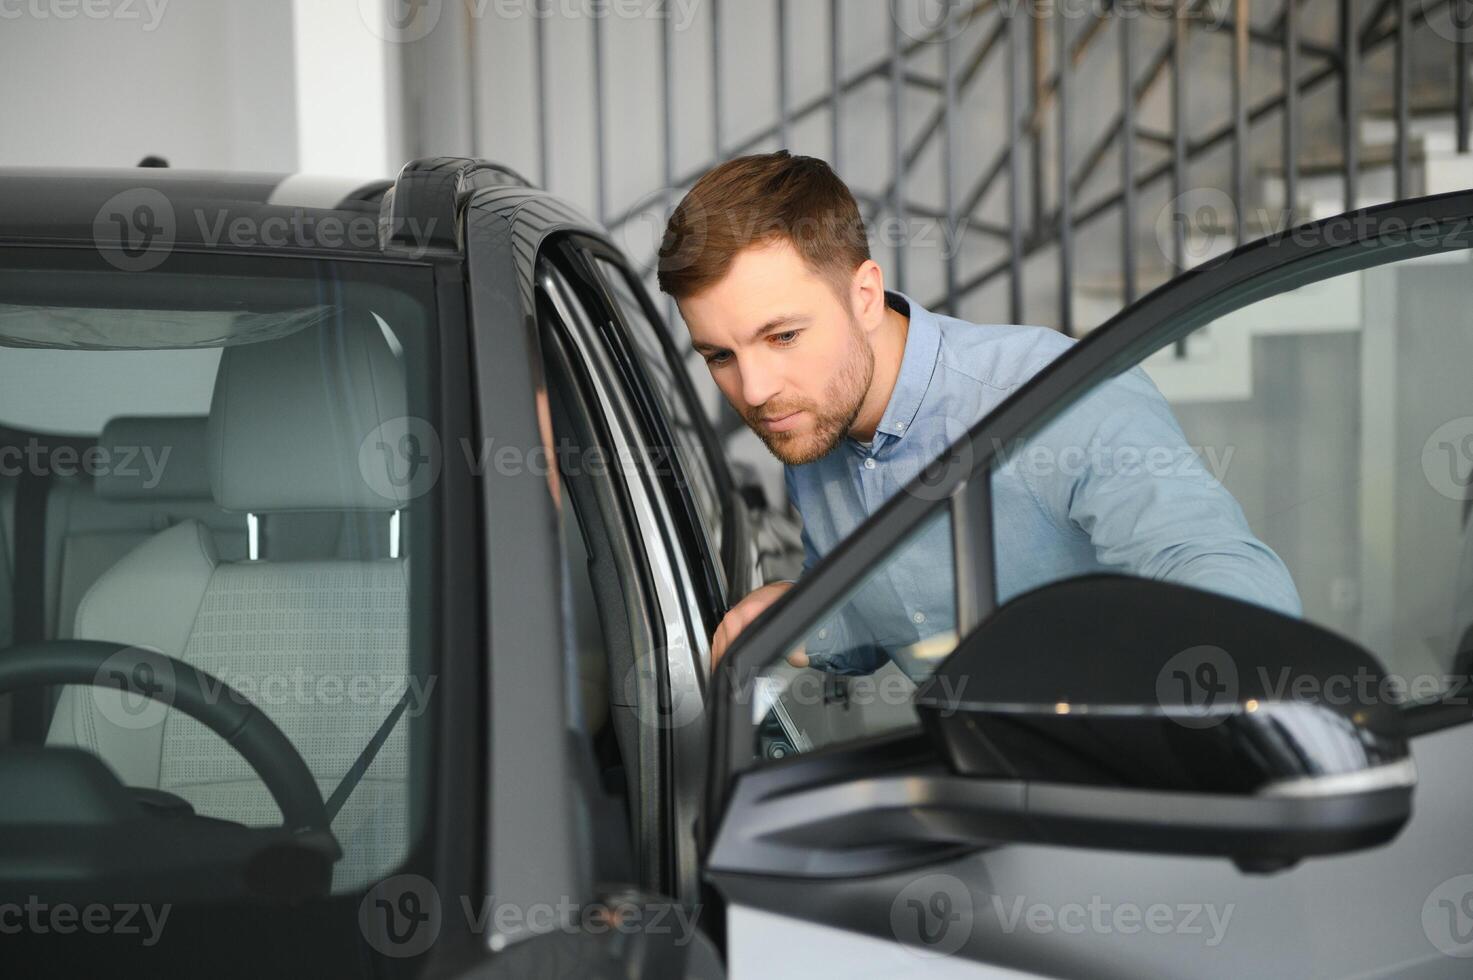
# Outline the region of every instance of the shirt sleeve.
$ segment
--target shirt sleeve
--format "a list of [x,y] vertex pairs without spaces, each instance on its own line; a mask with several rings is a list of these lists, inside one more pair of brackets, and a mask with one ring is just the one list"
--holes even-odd
[[[1187,442],[1169,406],[1147,375],[1138,367],[1102,385],[1048,425],[1010,461],[1051,519],[1061,526],[1072,524],[1087,532],[1100,563],[1139,576],[1168,580],[1232,596],[1295,616],[1302,615],[1302,605],[1290,573],[1279,557],[1253,534],[1237,501],[1205,466],[1201,457]],[[1230,460],[1227,447],[1214,447],[1220,459]]]

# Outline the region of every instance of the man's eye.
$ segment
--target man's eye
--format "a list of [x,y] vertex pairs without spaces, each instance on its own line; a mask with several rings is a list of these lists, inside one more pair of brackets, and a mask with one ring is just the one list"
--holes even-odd
[[706,362],[710,365],[715,366],[719,366],[727,362],[730,356],[729,352],[719,352],[706,356]]
[[781,346],[785,346],[793,343],[798,335],[799,331],[795,330],[791,330],[772,335],[772,339]]

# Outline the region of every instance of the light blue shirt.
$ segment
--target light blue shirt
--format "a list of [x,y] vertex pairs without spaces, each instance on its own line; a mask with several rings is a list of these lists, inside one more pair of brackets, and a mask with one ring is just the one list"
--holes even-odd
[[[1007,449],[1007,461],[991,477],[998,602],[1052,582],[1091,573],[1112,572],[1168,580],[1222,593],[1298,616],[1303,610],[1291,576],[1279,557],[1253,535],[1239,505],[1188,444],[1168,404],[1139,366],[1098,386],[1021,445]],[[900,373],[869,451],[848,436],[821,460],[785,469],[788,494],[802,516],[806,571],[995,407],[1074,342],[1052,329],[1017,325],[979,325],[932,313],[903,294],[888,292],[888,304],[910,318]],[[950,528],[944,509],[872,572],[848,602],[804,639],[811,665],[838,674],[868,674],[892,659],[916,681],[927,676],[954,643],[955,613]]]

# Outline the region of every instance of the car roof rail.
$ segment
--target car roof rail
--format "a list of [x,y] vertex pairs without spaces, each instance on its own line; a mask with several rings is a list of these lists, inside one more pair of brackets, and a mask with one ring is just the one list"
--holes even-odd
[[462,248],[459,213],[463,196],[482,188],[498,186],[532,187],[531,183],[510,168],[489,161],[462,157],[434,157],[411,161],[402,168],[390,190],[384,194],[380,212],[380,242],[382,248],[403,247],[422,251],[426,248],[441,248],[458,251]]

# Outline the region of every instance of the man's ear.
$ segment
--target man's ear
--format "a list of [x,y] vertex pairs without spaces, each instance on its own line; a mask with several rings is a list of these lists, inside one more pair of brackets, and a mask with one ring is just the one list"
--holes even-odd
[[868,258],[856,269],[851,282],[851,307],[861,327],[867,332],[872,332],[879,328],[884,321],[886,308],[883,273],[877,262]]

